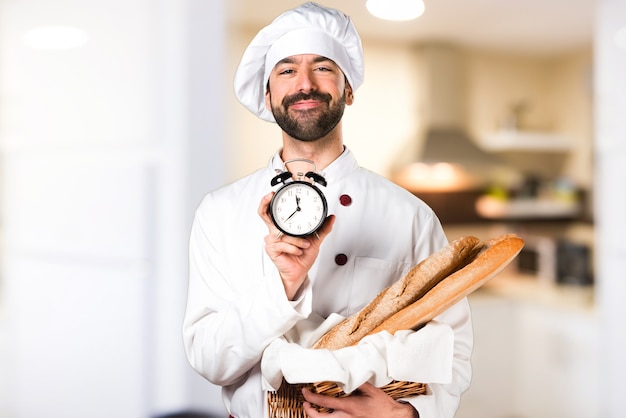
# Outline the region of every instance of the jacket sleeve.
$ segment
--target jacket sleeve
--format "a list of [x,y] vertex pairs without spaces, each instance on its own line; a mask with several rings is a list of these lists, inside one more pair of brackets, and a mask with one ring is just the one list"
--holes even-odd
[[[454,335],[451,381],[445,384],[424,382],[428,384],[428,393],[408,400],[417,410],[422,418],[452,418],[458,409],[462,393],[469,388],[472,370],[470,360],[473,347],[473,333],[470,308],[467,298],[465,298],[434,319],[438,322],[447,324],[452,328]],[[442,228],[436,217],[433,217],[430,233],[424,234],[430,242],[422,242],[419,246],[423,248],[430,248],[431,253],[448,244]]]
[[[208,194],[196,212],[192,228],[189,246],[189,278],[187,304],[183,325],[183,343],[188,360],[196,371],[214,384],[224,386],[234,383],[260,361],[263,350],[271,341],[288,331],[295,323],[309,315],[311,311],[310,283],[306,285],[299,300],[292,302],[288,300],[277,272],[272,268],[267,275],[263,273],[264,268],[259,268],[258,277],[234,277],[245,270],[233,267],[226,252],[239,250],[236,241],[220,230],[219,219],[226,215],[217,216],[212,208],[217,207],[211,202],[212,196]],[[241,254],[242,263],[252,262],[249,254]]]
[[472,373],[470,360],[473,343],[473,335],[471,323],[469,305],[466,298],[435,319],[439,322],[450,324],[454,332],[454,354],[452,366],[452,378],[450,382],[445,384],[435,383],[428,384],[428,393],[408,400],[420,414],[420,418],[453,418],[459,406],[462,393],[469,388]]

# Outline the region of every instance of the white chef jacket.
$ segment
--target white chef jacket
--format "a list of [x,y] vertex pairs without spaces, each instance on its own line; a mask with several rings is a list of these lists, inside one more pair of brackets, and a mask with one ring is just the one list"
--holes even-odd
[[[334,227],[323,243],[298,300],[288,301],[277,270],[264,250],[267,227],[256,212],[262,197],[271,191],[270,180],[284,168],[278,153],[272,157],[267,167],[207,195],[197,209],[190,237],[190,271],[187,307],[183,327],[183,339],[188,360],[194,369],[211,382],[223,387],[223,399],[229,413],[236,418],[258,418],[266,416],[266,396],[261,387],[260,360],[266,347],[312,313],[325,317],[334,312],[347,317],[367,304],[383,289],[404,276],[412,266],[447,244],[445,234],[433,211],[415,196],[384,178],[359,166],[351,152],[347,150],[322,172],[328,186],[319,186],[327,198],[329,214],[337,216]],[[461,394],[468,388],[471,374],[470,358],[473,342],[469,306],[465,299],[437,318],[438,322],[447,324],[454,330],[454,352],[452,380],[449,384],[429,384],[429,394],[410,399],[422,418],[452,417],[457,409]]]

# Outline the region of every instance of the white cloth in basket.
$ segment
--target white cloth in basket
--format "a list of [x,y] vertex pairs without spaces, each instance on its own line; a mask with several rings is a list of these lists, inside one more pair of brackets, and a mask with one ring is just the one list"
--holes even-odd
[[452,377],[454,334],[450,326],[438,322],[432,321],[418,331],[400,331],[392,335],[385,331],[363,338],[357,345],[336,350],[316,349],[309,348],[331,328],[343,319],[340,315],[332,315],[326,320],[312,316],[301,322],[282,338],[275,340],[265,349],[261,364],[264,389],[271,391],[278,390],[284,376],[286,381],[293,384],[332,381],[337,383],[346,394],[352,392],[365,382],[369,382],[380,388],[393,380],[427,383],[449,383]]

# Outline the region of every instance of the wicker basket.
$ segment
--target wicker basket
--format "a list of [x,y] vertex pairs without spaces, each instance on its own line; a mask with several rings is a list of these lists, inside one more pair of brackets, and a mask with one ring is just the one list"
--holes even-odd
[[[313,392],[329,396],[340,397],[347,396],[335,382],[323,382],[311,384],[290,384],[283,380],[279,389],[275,392],[268,392],[269,418],[307,418],[302,405],[304,399],[300,389],[307,387]],[[424,394],[427,390],[427,385],[422,383],[398,381],[393,381],[381,388],[384,392],[395,400]],[[323,412],[332,412],[324,408],[317,408]]]

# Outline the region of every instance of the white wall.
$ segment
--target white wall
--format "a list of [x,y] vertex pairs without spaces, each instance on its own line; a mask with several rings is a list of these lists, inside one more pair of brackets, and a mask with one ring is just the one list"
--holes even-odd
[[[219,97],[223,97],[223,69],[214,63],[224,52],[222,1],[195,0],[116,0],[89,3],[78,0],[19,0],[0,2],[0,148],[2,176],[2,315],[3,352],[1,416],[24,418],[48,416],[142,418],[191,408],[224,413],[217,390],[195,374],[186,362],[182,347],[181,326],[187,286],[187,243],[191,218],[202,194],[224,182],[223,152],[224,119]],[[30,28],[51,25],[72,25],[86,30],[90,41],[79,48],[52,51],[27,48],[20,38]]]
[[610,418],[623,416],[626,409],[626,382],[623,378],[626,374],[626,333],[623,321],[626,316],[626,305],[623,298],[626,293],[626,244],[623,238],[626,227],[626,196],[623,192],[626,173],[626,121],[624,110],[626,106],[626,50],[615,45],[614,38],[618,30],[626,25],[626,3],[620,0],[600,0],[598,4],[595,28],[595,120],[596,124],[595,159],[595,177],[597,249],[597,299],[601,314],[602,324],[601,356],[603,377],[603,410],[599,416]]

